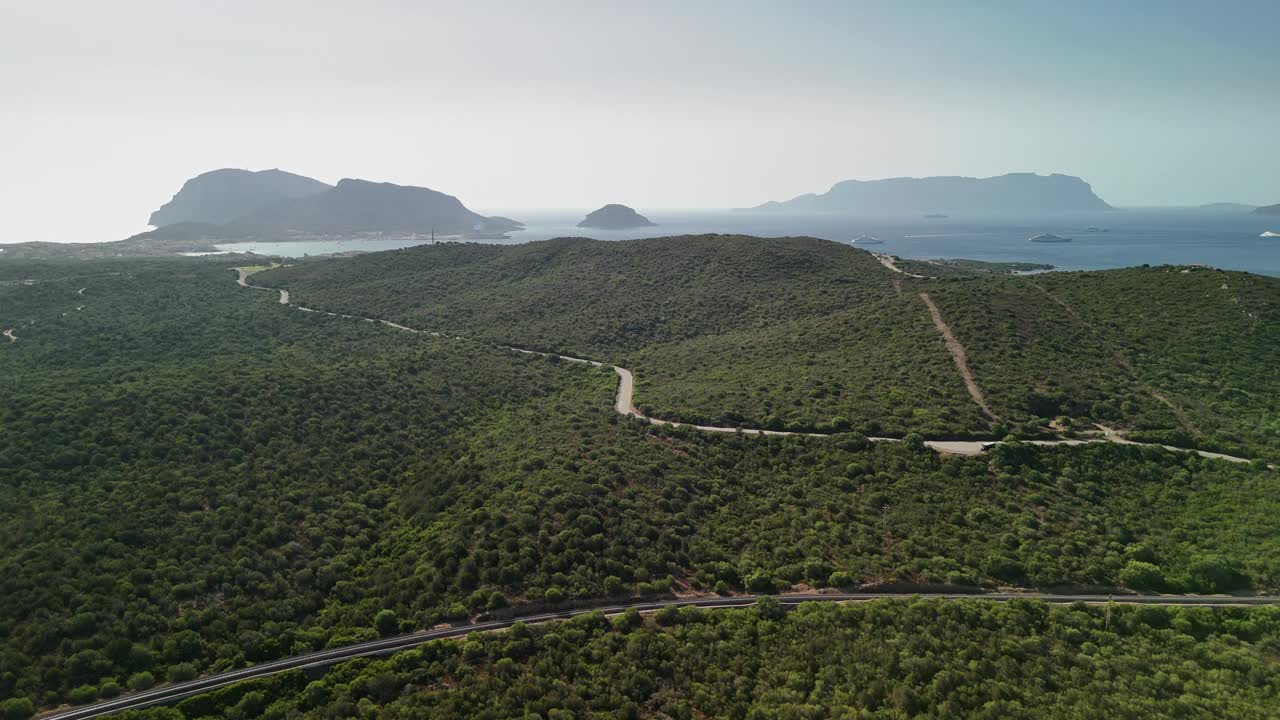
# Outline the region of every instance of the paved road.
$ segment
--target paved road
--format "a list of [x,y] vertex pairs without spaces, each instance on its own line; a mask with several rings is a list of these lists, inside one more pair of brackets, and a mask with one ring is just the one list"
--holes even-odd
[[[829,437],[831,433],[781,431],[732,427],[696,425],[657,418],[645,415],[634,406],[634,376],[631,370],[618,366],[608,366],[598,361],[504,345],[495,345],[499,349],[531,355],[557,358],[564,361],[586,364],[597,367],[611,367],[620,378],[614,406],[615,411],[624,416],[630,415],[657,425],[673,427],[687,427],[708,432],[757,436],[792,436]],[[402,331],[456,339],[466,339],[439,332],[420,330],[382,319],[330,312],[292,304],[287,290],[249,284],[246,279],[250,274],[243,268],[236,268],[238,275],[237,283],[246,288],[279,293],[279,302],[301,311],[382,324]],[[1032,444],[1046,446],[1060,445],[1071,446],[1103,442],[1160,447],[1173,452],[1189,452],[1204,457],[1239,463],[1250,463],[1250,459],[1207,451],[1135,442],[1121,439],[1114,433],[1108,433],[1105,438],[1044,440],[1026,441]],[[939,453],[962,455],[979,455],[1000,441],[989,440],[963,441],[940,440],[925,440],[924,445]],[[871,442],[900,442],[900,438],[868,437]]]
[[[644,613],[668,607],[743,608],[755,604],[760,596],[740,596],[634,602],[609,606],[541,613],[432,630],[386,638],[308,653],[149,690],[90,705],[40,716],[40,720],[85,720],[107,716],[114,713],[168,703],[251,679],[267,677],[290,670],[325,667],[355,658],[384,655],[418,646],[434,640],[462,637],[474,632],[506,629],[517,622],[536,623],[569,618],[597,611],[612,615],[634,608]],[[918,598],[952,600],[961,599],[979,599],[993,601],[1028,599],[1057,603],[1115,603],[1179,606],[1245,606],[1280,605],[1280,596],[1173,596],[1167,595],[1115,596],[1087,594],[1073,595],[1038,593],[920,593],[818,593],[771,596],[786,606],[807,602],[864,602],[889,598],[898,599]]]

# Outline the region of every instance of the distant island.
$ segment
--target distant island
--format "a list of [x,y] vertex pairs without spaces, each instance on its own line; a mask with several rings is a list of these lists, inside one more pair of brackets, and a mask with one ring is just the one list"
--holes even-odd
[[835,184],[827,193],[802,195],[787,201],[771,201],[747,210],[761,212],[835,212],[885,216],[907,216],[960,214],[971,215],[1024,215],[1028,214],[1102,211],[1114,209],[1094,193],[1089,184],[1077,177],[1058,174],[1043,176],[1032,173],[1015,173],[989,178],[952,177],[898,178],[866,181],[848,180]]
[[1253,214],[1262,215],[1280,215],[1280,203],[1273,205],[1258,207],[1252,211]]
[[190,179],[171,201],[151,215],[152,222],[162,224],[158,229],[134,236],[130,240],[174,241],[256,239],[288,240],[340,236],[428,235],[469,238],[502,236],[506,232],[523,229],[522,223],[505,217],[485,217],[466,208],[456,197],[423,187],[406,186],[345,178],[333,186],[278,170],[255,172],[240,170],[218,170]]
[[1224,212],[1247,212],[1255,210],[1257,206],[1231,202],[1216,202],[1205,204],[1198,207],[1202,210]]
[[620,204],[608,204],[588,214],[576,227],[585,228],[615,230],[657,226],[651,221],[631,208]]
[[257,171],[226,168],[203,173],[187,180],[173,198],[151,214],[148,224],[159,227],[184,223],[222,224],[283,201],[315,195],[330,190],[332,186],[314,179],[276,169]]

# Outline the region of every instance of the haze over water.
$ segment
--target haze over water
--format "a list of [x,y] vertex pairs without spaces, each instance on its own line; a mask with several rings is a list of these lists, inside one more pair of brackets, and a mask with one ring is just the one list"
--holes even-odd
[[[510,239],[483,241],[510,244],[568,236],[582,236],[610,240],[702,233],[723,233],[765,236],[812,236],[847,243],[863,233],[885,241],[866,249],[907,258],[962,258],[996,262],[1030,262],[1050,264],[1061,270],[1087,270],[1162,264],[1206,265],[1280,277],[1280,238],[1261,238],[1261,232],[1280,229],[1280,220],[1247,214],[1178,209],[1123,210],[1087,215],[1026,220],[936,219],[876,219],[838,215],[741,213],[725,211],[640,211],[660,226],[621,231],[590,230],[575,227],[585,213],[581,211],[494,210],[489,212],[521,219],[528,229],[510,234]],[[385,250],[422,243],[392,240],[354,241],[235,243],[218,247],[293,257],[341,252]],[[1073,238],[1071,243],[1030,243],[1027,238],[1045,232]],[[1087,232],[1093,226],[1110,232]]]

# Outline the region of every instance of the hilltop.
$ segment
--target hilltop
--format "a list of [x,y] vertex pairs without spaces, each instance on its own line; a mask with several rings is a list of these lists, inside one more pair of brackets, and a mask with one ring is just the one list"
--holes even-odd
[[186,181],[172,199],[150,215],[149,224],[159,227],[183,223],[222,224],[282,201],[318,194],[332,187],[317,180],[276,169],[257,171],[226,168],[203,173]]
[[582,228],[609,229],[627,229],[641,227],[652,227],[657,225],[628,206],[617,204],[608,204],[589,214],[576,226]]
[[848,180],[834,184],[825,194],[805,194],[788,201],[772,201],[749,209],[757,211],[818,212],[843,212],[885,216],[930,213],[946,213],[956,215],[1016,215],[1111,210],[1111,206],[1096,195],[1088,184],[1078,177],[1058,174],[1043,176],[1032,173],[1013,173],[989,178],[954,177],[896,178],[866,181]]
[[[421,247],[341,261],[302,263],[263,276],[306,304],[506,343],[623,364],[637,372],[636,406],[654,416],[706,424],[800,430],[849,428],[869,434],[922,433],[931,437],[1000,437],[1013,431],[1031,437],[1052,432],[1095,433],[1095,423],[1169,444],[1280,457],[1280,380],[1268,369],[1280,365],[1280,279],[1205,269],[1165,267],[1013,277],[984,274],[969,279],[917,280],[892,272],[865,251],[811,238],[772,239],[706,235],[612,242],[568,238],[516,246]],[[975,403],[919,293],[927,292],[967,355],[971,373],[990,410],[989,416]]]

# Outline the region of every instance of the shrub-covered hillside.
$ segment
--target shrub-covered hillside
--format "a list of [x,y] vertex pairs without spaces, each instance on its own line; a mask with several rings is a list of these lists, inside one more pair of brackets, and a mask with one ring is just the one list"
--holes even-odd
[[[324,308],[381,317],[501,342],[561,351],[632,367],[637,373],[636,405],[652,415],[696,423],[899,435],[915,431],[932,437],[1034,435],[1065,431],[1101,433],[1095,424],[1133,433],[1135,439],[1280,459],[1280,311],[1280,279],[1197,268],[1153,268],[1011,277],[988,274],[924,282],[893,273],[864,251],[815,239],[689,236],[620,242],[563,239],[516,246],[453,245],[429,246],[356,258],[303,263],[264,274],[260,282],[288,287],[298,301]],[[977,382],[998,420],[986,418],[968,394],[919,293],[928,292],[965,350]]]
[[709,235],[610,243],[578,238],[511,246],[465,245],[427,246],[333,262],[304,263],[263,274],[259,282],[287,287],[302,304],[379,317],[506,343],[591,357],[637,370],[637,406],[658,415],[691,422],[796,429],[854,429],[870,434],[990,435],[989,425],[970,399],[922,302],[895,292],[894,275],[867,253],[835,243],[808,238],[770,239]]
[[128,714],[128,720],[375,717],[389,719],[538,717],[556,720],[574,718],[898,718],[1069,719],[1087,717],[1180,718],[1198,717],[1271,718],[1280,699],[1280,615],[1273,608],[1243,609],[1054,606],[1022,601],[1001,604],[979,601],[880,602],[849,606],[810,604],[788,613],[766,601],[749,610],[665,610],[650,618],[633,613],[607,618],[594,613],[566,622],[472,635],[464,641],[440,641],[384,659],[351,661],[310,682],[301,671],[185,700],[175,707]]
[[1280,279],[1235,272],[1165,266],[1097,272],[1049,273],[1030,277],[942,283],[930,290],[967,350],[974,373],[996,409],[1010,418],[1072,416],[1082,427],[1094,422],[1134,429],[1134,439],[1280,457],[1280,333]]
[[1041,448],[1004,445],[987,457],[939,457],[915,442],[869,445],[862,437],[739,437],[653,427],[612,413],[613,372],[504,352],[483,344],[403,333],[377,324],[307,313],[277,304],[275,294],[237,288],[225,260],[0,266],[0,325],[17,328],[18,341],[0,345],[0,696],[48,707],[68,698],[80,702],[155,683],[472,615],[509,604],[585,601],[678,591],[725,592],[892,581],[1031,586],[1121,585],[1140,590],[1209,591],[1280,587],[1280,478],[1274,471],[1137,447]]

